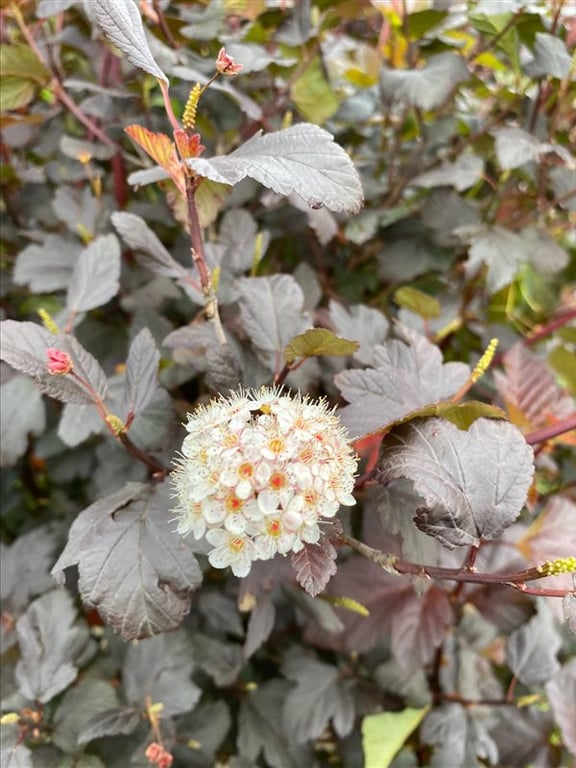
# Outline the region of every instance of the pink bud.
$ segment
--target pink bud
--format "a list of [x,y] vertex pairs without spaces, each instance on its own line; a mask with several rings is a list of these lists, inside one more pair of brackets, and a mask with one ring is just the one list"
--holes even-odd
[[64,375],[70,373],[73,367],[70,357],[66,352],[53,348],[48,348],[46,351],[48,359],[48,370],[50,374],[57,375]]
[[219,73],[230,76],[235,76],[240,72],[243,66],[242,64],[237,64],[231,56],[227,54],[224,47],[220,49],[216,62],[216,68]]

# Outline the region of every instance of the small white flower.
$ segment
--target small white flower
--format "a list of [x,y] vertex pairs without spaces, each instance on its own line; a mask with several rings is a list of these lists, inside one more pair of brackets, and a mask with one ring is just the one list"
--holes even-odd
[[236,576],[246,576],[253,561],[269,559],[275,555],[301,551],[305,543],[316,543],[320,536],[320,521],[334,517],[341,504],[348,506],[356,503],[352,495],[357,459],[336,416],[323,401],[315,403],[304,397],[291,397],[275,387],[244,391],[199,407],[188,419],[186,437],[172,477],[179,503],[176,509],[179,534],[192,533],[196,539],[205,538],[214,547],[208,557],[214,568],[230,567]]

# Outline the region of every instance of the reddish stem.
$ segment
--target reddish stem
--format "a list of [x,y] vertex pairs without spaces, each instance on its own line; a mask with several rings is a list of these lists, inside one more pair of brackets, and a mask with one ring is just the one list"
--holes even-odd
[[537,429],[530,433],[525,435],[525,439],[528,444],[532,445],[545,442],[565,433],[576,429],[576,413],[551,425]]

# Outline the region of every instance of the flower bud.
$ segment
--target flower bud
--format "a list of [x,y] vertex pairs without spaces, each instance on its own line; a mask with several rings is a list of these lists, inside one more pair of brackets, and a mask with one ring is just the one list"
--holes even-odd
[[222,47],[219,52],[216,62],[216,68],[219,73],[230,76],[234,76],[238,74],[244,66],[240,64],[237,64],[231,56],[227,54],[224,47]]
[[68,353],[62,351],[54,348],[49,348],[46,350],[48,361],[47,367],[50,374],[57,375],[64,375],[70,373],[73,367],[71,359]]
[[214,568],[231,567],[234,574],[242,578],[249,573],[252,562],[300,551],[305,544],[318,542],[321,522],[334,518],[340,506],[356,504],[352,494],[357,463],[357,458],[337,417],[324,401],[314,403],[306,397],[284,395],[281,389],[264,387],[259,390],[248,390],[215,400],[188,416],[187,436],[172,476],[177,498],[178,532],[185,535],[191,532],[197,540],[206,539],[213,548],[209,553],[209,561]]

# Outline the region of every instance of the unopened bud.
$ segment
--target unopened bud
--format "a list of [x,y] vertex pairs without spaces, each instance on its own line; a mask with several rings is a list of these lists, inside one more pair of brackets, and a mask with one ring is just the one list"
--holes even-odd
[[48,365],[47,365],[49,373],[55,375],[64,375],[70,373],[73,367],[72,361],[68,353],[62,351],[54,348],[49,348],[46,350],[48,361]]

